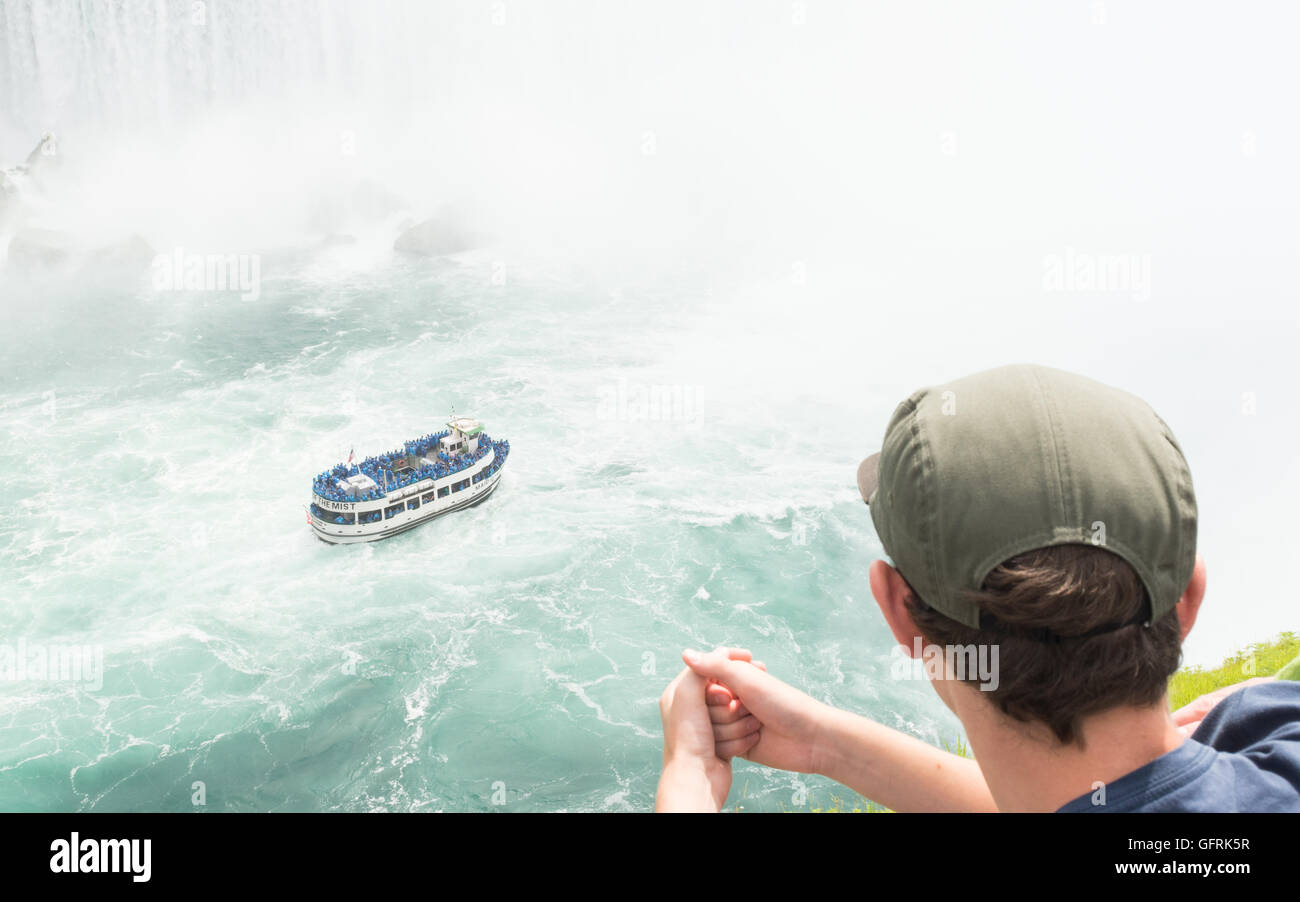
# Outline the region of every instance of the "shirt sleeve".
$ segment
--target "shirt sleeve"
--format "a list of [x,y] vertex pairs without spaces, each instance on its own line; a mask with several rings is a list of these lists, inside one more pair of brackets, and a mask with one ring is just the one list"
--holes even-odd
[[1300,787],[1300,682],[1278,681],[1248,687],[1234,693],[1215,706],[1202,721],[1191,738],[1222,752],[1242,755],[1262,770],[1277,774],[1293,786]]

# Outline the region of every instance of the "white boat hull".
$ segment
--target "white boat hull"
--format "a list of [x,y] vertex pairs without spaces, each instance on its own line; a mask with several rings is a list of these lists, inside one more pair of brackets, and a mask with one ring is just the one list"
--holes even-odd
[[[317,537],[326,542],[334,544],[353,544],[384,539],[407,531],[445,514],[475,506],[487,498],[496,488],[503,474],[503,469],[497,471],[487,478],[463,490],[432,502],[424,503],[416,510],[404,510],[378,522],[362,524],[339,524],[323,520],[315,516],[311,517],[312,528]],[[418,492],[410,497],[419,497]]]

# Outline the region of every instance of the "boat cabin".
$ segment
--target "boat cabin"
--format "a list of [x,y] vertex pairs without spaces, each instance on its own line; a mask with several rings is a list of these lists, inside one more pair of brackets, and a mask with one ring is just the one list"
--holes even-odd
[[462,454],[475,454],[478,449],[478,438],[484,429],[477,420],[467,417],[455,417],[447,423],[450,433],[440,439],[440,451],[451,455]]

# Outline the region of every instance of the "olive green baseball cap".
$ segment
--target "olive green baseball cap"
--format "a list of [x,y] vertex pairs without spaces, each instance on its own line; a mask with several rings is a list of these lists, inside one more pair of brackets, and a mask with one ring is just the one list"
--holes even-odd
[[1063,544],[1099,545],[1118,555],[1135,569],[1150,598],[1149,621],[1158,620],[1174,608],[1191,578],[1195,560],[1197,511],[1189,467],[1171,430],[1147,403],[1131,394],[1075,374],[1035,365],[1001,367],[918,391],[898,405],[886,428],[882,449],[859,465],[858,484],[886,554],[925,603],[967,626],[980,627],[980,609],[963,597],[967,590],[980,590],[991,569],[1022,552]]

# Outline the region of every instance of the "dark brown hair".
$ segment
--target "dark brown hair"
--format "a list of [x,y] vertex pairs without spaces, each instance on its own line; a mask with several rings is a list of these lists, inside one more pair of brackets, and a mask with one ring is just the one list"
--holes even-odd
[[[1181,660],[1181,632],[1175,611],[1145,626],[1150,609],[1146,588],[1130,564],[1101,546],[1070,544],[1034,550],[1013,557],[991,571],[981,590],[966,595],[982,612],[980,629],[962,624],[927,606],[908,585],[907,610],[927,643],[941,646],[998,645],[998,685],[985,693],[1002,712],[1022,722],[1044,722],[1060,742],[1084,745],[1080,727],[1084,717],[1121,706],[1150,706],[1158,704]],[[978,674],[967,674],[965,682],[980,683]]]

